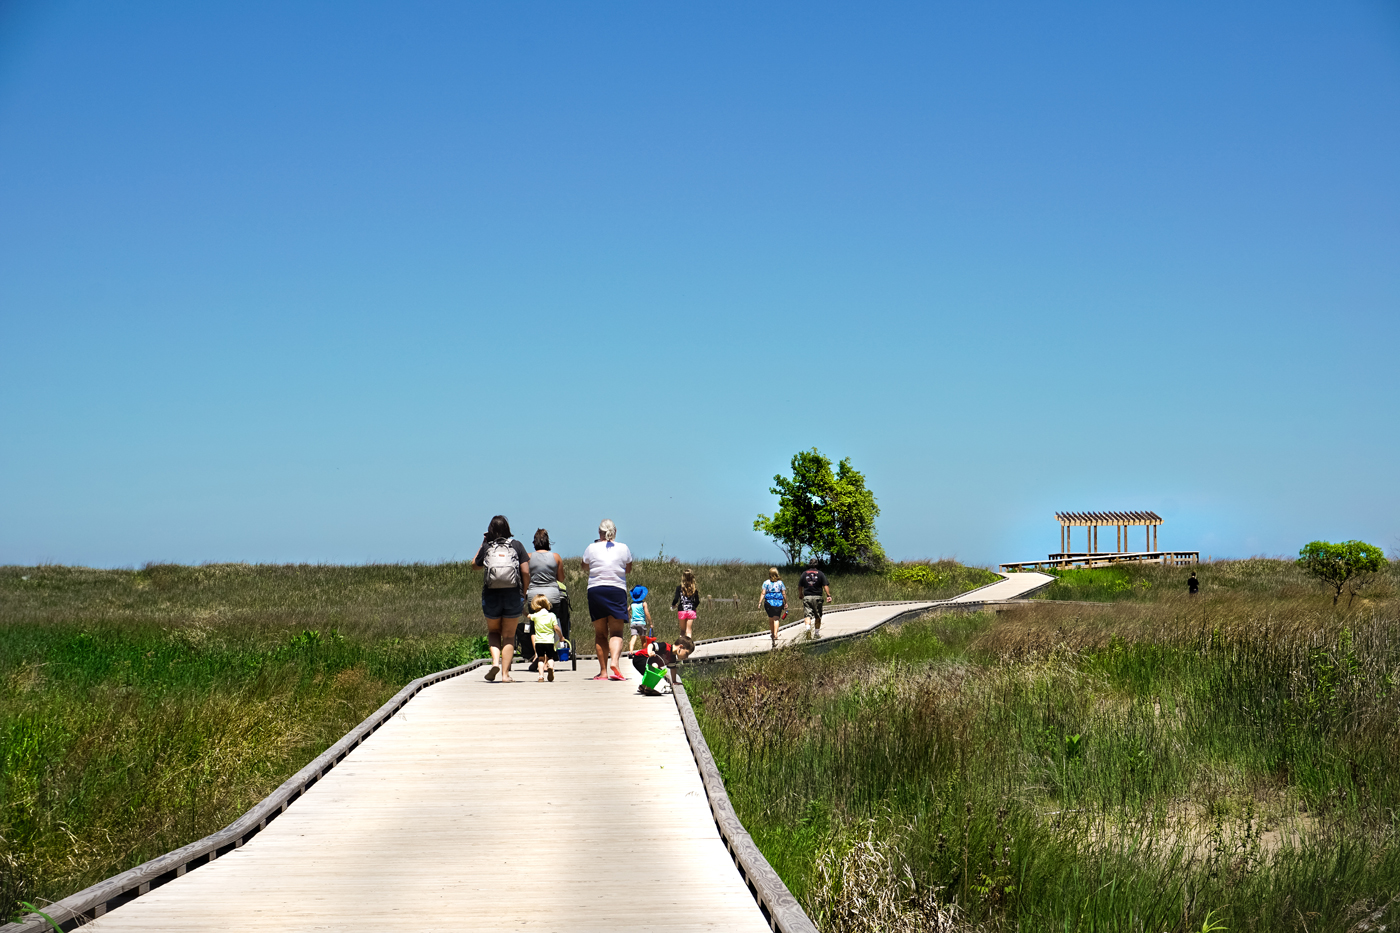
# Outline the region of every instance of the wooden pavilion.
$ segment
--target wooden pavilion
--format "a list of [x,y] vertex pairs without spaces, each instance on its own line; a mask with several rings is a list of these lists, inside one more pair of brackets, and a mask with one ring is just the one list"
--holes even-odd
[[1104,526],[1116,526],[1116,542],[1114,553],[1127,552],[1127,528],[1134,526],[1144,526],[1144,552],[1154,552],[1158,550],[1157,531],[1163,522],[1162,518],[1153,511],[1130,511],[1126,512],[1057,512],[1056,517],[1061,527],[1061,547],[1059,557],[1069,556],[1072,552],[1072,527],[1085,527],[1087,540],[1084,553],[1091,555],[1099,553],[1097,529]]
[[[1199,563],[1199,553],[1195,551],[1160,551],[1158,543],[1158,529],[1163,523],[1162,517],[1151,511],[1104,512],[1056,512],[1056,518],[1060,525],[1060,552],[1048,555],[1047,560],[1005,563],[1000,565],[1003,572],[1078,567],[1097,567],[1126,562],[1150,562],[1173,566]],[[1115,545],[1113,551],[1099,550],[1098,531],[1103,526],[1116,527]],[[1144,550],[1135,552],[1127,550],[1129,529],[1135,526],[1144,527]],[[1085,527],[1085,549],[1076,553],[1071,545],[1074,527]]]

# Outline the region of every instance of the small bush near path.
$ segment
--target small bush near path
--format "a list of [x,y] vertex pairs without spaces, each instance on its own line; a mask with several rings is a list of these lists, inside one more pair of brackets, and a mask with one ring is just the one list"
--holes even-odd
[[1106,930],[1354,931],[1400,923],[1400,768],[1400,601],[1378,584],[1349,611],[1283,560],[1198,567],[1211,586],[1191,600],[1170,574],[1132,578],[1171,583],[1099,608],[1043,601],[995,615],[933,615],[817,655],[789,649],[720,668],[696,669],[688,688],[737,810],[756,842],[826,933],[873,929]]

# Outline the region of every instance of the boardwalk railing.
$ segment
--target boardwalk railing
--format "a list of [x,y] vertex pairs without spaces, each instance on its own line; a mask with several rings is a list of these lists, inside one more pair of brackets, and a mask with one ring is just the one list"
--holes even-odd
[[1121,563],[1157,563],[1169,566],[1184,566],[1199,563],[1199,551],[1150,551],[1146,552],[1100,552],[1051,555],[1043,560],[1005,563],[999,565],[1002,571],[1010,573],[1028,570],[1065,569],[1076,567],[1098,567]]
[[[462,666],[438,672],[412,681],[376,711],[254,807],[222,830],[96,884],[48,906],[43,910],[67,932],[246,844],[373,733],[386,723],[425,687],[462,674],[489,663],[482,659]],[[38,914],[29,914],[19,922],[0,926],[0,933],[46,933],[53,928]]]
[[773,868],[759,850],[737,816],[725,790],[723,780],[701,731],[683,685],[677,683],[674,688],[674,698],[693,754],[702,778],[714,820],[724,844],[771,929],[780,933],[818,933],[817,929]]

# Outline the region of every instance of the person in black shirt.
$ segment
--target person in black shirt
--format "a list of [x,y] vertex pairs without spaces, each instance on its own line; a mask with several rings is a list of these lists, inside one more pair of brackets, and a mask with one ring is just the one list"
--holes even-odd
[[832,601],[828,581],[824,573],[819,569],[817,560],[814,556],[809,562],[808,569],[799,577],[799,585],[804,607],[804,616],[812,631],[813,637],[820,637],[820,628],[824,604]]
[[1193,596],[1197,594],[1199,589],[1199,581],[1195,571],[1192,571],[1187,582],[1189,595]]

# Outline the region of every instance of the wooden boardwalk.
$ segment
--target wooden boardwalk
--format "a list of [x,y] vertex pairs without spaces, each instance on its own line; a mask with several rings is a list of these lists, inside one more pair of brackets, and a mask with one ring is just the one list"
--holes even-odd
[[90,922],[83,930],[105,931],[482,930],[488,929],[575,930],[761,931],[769,929],[718,834],[696,764],[671,698],[637,696],[635,682],[587,681],[585,671],[561,671],[555,683],[539,683],[518,667],[516,684],[486,683],[479,669],[429,687],[251,841],[217,860]]
[[[851,609],[827,608],[821,628],[821,638],[826,639],[844,638],[870,631],[900,616],[911,616],[931,609],[973,607],[979,604],[1019,599],[1054,582],[1053,576],[1037,573],[1006,574],[1003,579],[946,600],[874,604]],[[704,642],[697,644],[694,661],[715,660],[772,650],[771,636],[765,632],[752,635]],[[789,620],[779,631],[779,647],[805,641],[812,637],[801,620],[803,611],[801,602],[790,595]]]
[[[770,928],[734,859],[761,860],[723,801],[713,810],[696,761],[709,752],[691,749],[673,697],[640,697],[631,665],[626,682],[591,681],[586,670],[558,672],[554,683],[540,683],[519,667],[516,684],[486,683],[481,668],[406,691],[397,712],[374,731],[369,721],[309,769],[310,780],[266,819],[250,814],[252,833],[220,848],[208,865],[187,872],[178,852],[63,900],[70,912],[98,913],[84,931],[169,931],[458,930],[499,929],[756,933]],[[1039,574],[1020,574],[942,603],[900,603],[828,612],[821,631],[826,638],[848,636],[931,607],[1009,598],[1036,583]],[[701,644],[697,657],[768,650],[767,633]],[[715,820],[744,836],[731,857]],[[791,929],[813,929],[797,909]],[[802,635],[800,623],[783,632],[788,642]],[[722,798],[719,778],[711,773],[711,790]],[[770,887],[792,903],[774,875]],[[133,876],[152,880],[128,891]],[[42,929],[38,923],[8,929]]]

